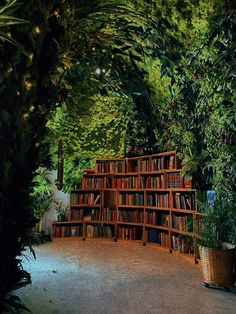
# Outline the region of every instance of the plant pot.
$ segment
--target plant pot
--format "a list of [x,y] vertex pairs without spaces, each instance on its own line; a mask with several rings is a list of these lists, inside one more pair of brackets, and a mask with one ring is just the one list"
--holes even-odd
[[57,217],[58,221],[63,222],[61,221],[65,221],[65,215],[63,214],[58,214]]
[[209,284],[226,287],[234,286],[235,278],[235,248],[225,249],[221,249],[211,248],[200,246],[199,248],[200,256],[202,264],[202,270],[203,274],[204,282],[208,286]]

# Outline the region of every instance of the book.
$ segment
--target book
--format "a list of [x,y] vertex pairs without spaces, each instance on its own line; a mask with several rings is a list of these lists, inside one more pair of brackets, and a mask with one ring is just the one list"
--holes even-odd
[[94,201],[94,205],[98,204],[100,198],[100,194],[98,194],[95,199]]

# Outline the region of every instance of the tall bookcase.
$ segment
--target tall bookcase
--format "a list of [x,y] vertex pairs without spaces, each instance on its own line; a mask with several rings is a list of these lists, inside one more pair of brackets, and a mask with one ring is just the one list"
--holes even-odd
[[181,177],[175,150],[157,154],[130,158],[110,159],[98,159],[94,169],[85,170],[82,180],[82,188],[72,190],[70,194],[70,214],[67,222],[52,222],[53,237],[79,236],[85,240],[88,237],[105,237],[112,238],[116,241],[120,239],[127,240],[140,240],[145,245],[149,243],[165,248],[170,251],[188,255],[196,258],[194,239],[194,222],[196,214],[195,200],[196,196],[196,191],[193,187],[191,178],[185,178]]

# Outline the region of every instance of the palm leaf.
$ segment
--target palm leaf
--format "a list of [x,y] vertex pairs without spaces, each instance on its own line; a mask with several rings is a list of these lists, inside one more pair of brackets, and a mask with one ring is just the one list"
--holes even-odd
[[11,25],[17,24],[28,23],[28,21],[22,19],[7,15],[2,15],[1,13],[0,18],[0,27],[5,27]]
[[0,7],[0,14],[6,13],[7,12],[8,14],[13,12],[17,9],[18,9],[21,4],[21,3],[16,0],[12,0],[8,1],[1,9]]
[[[8,2],[1,8],[0,9],[0,27],[7,27],[11,25],[15,25],[19,24],[28,23],[28,21],[15,17],[8,15],[10,14],[16,10],[20,5],[21,4],[16,1],[18,0],[12,0]],[[4,43],[5,42],[6,42],[10,43],[18,48],[23,54],[28,55],[24,48],[19,42],[14,39],[9,37],[7,33],[3,32],[0,32],[0,41]]]
[[28,54],[22,45],[17,41],[12,38],[9,37],[6,33],[2,32],[0,32],[0,41],[4,42],[8,42],[14,45],[15,46],[23,53],[27,56]]

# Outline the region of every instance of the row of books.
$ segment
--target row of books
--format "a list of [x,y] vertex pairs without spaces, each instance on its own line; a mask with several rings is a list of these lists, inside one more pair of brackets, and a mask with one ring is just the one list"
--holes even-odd
[[87,208],[83,209],[71,209],[70,214],[70,221],[87,221],[92,220],[107,221],[105,222],[112,221],[116,221],[116,211],[117,210],[106,207],[108,208],[90,209]]
[[144,205],[144,194],[142,193],[120,193],[119,196],[119,204],[122,205],[136,205],[140,206]]
[[181,177],[179,172],[175,172],[177,173],[167,173],[166,182],[166,187],[169,188],[183,188],[184,186],[184,179]]
[[152,165],[151,169],[154,171],[162,170],[167,169],[175,169],[175,155],[169,155],[171,156],[154,157],[152,161],[151,159]]
[[114,184],[114,188],[119,188],[117,189],[124,188],[139,188],[140,186],[140,178],[136,176],[128,176],[130,177],[116,178],[115,177]]
[[193,254],[194,252],[194,247],[192,238],[184,236],[179,235],[177,236],[172,236],[172,248],[175,250],[179,251],[181,253]]
[[114,173],[135,172],[142,172],[155,171],[167,169],[176,169],[176,158],[175,153],[171,153],[166,155],[141,156],[137,158],[119,159],[96,160],[95,171],[97,173]]
[[147,206],[165,207],[169,207],[169,193],[158,193],[154,192],[156,193],[147,194],[146,196],[146,200]]
[[82,188],[103,188],[104,186],[104,178],[102,177],[86,177],[88,178],[83,178],[82,181]]
[[137,188],[135,189],[142,188],[157,188],[162,189],[160,188],[165,188],[164,177],[164,175],[160,175],[156,176],[139,176],[141,177],[136,176],[132,176],[120,178],[116,178],[114,181],[114,188]]
[[160,189],[165,188],[165,184],[164,175],[160,174],[161,175],[153,176],[141,176],[140,179],[140,188],[156,188]]
[[82,237],[83,235],[83,227],[82,225],[76,226],[59,226],[53,225],[53,236],[54,238],[69,237]]
[[[196,207],[194,206],[195,202],[194,193],[188,192],[174,192],[173,207],[177,209],[183,209],[192,210]],[[86,193],[71,193],[71,205],[100,205],[100,194],[94,193]],[[145,205],[149,206],[162,207],[169,207],[170,199],[168,192],[160,192],[150,193],[150,192],[146,194],[146,203]],[[142,192],[123,192],[119,194],[119,204],[122,205],[140,205],[140,206],[144,205],[144,193]]]
[[[117,189],[126,188],[157,188],[161,189],[161,188],[165,189],[165,179],[163,174],[152,176],[137,176],[121,177],[113,179],[109,178],[90,177],[82,179],[82,188],[119,188]],[[183,179],[177,179],[176,174],[167,174],[167,188],[178,187],[184,187],[183,183]],[[180,185],[180,181],[182,182]]]
[[[107,222],[112,221],[116,221],[116,209],[105,208],[101,209],[101,208],[97,210],[95,209],[89,210],[85,209],[75,210],[71,210],[70,221],[86,221],[97,220]],[[119,221],[124,222],[144,223],[144,212],[137,209],[136,210],[130,209],[128,210],[119,210],[118,217]],[[177,230],[184,231],[193,232],[193,221],[192,216],[188,215],[184,216],[178,215],[172,215],[172,227]],[[169,215],[161,213],[154,211],[147,211],[147,224],[150,224],[162,226],[169,226]]]
[[150,162],[149,159],[132,159],[128,161],[128,170],[132,172],[143,172],[149,171],[151,170],[150,166]]
[[96,169],[95,167],[97,173],[121,173],[125,172],[125,160],[108,160],[106,161],[97,161],[96,165]]
[[142,223],[144,222],[144,215],[143,211],[137,210],[127,210],[123,211],[119,211],[119,221],[123,222],[127,222]]
[[151,188],[155,189],[156,188],[160,189],[171,188],[191,188],[191,178],[182,178],[179,172],[172,173],[167,173],[165,178],[164,174],[149,175],[133,176],[132,175],[123,177],[116,178],[108,177],[104,177],[90,176],[82,179],[82,188],[119,188],[117,189],[126,188]]
[[194,198],[194,193],[186,193],[188,192],[182,193],[176,192],[174,195],[174,208],[181,209],[193,210],[194,208],[195,199]]
[[135,159],[129,159],[128,162],[128,172],[145,172],[163,170],[171,169],[175,169],[176,167],[175,161],[176,161],[175,157],[174,153],[173,155],[161,156],[154,156],[150,159],[149,155],[145,158]]
[[76,210],[71,209],[70,211],[70,215],[69,220],[72,221],[82,221],[84,216],[84,209]]
[[148,232],[148,242],[155,243],[156,243],[164,247],[168,247],[168,243],[169,239],[168,233],[164,232],[161,232],[155,229],[149,229]]
[[142,240],[143,236],[142,229],[142,227],[136,227],[118,226],[117,233],[118,233],[118,237],[119,239],[128,240]]
[[167,214],[161,214],[155,211],[147,211],[147,224],[150,224],[162,226],[169,226],[169,215]]
[[86,236],[89,238],[97,237],[112,238],[114,235],[113,228],[110,226],[91,225],[87,225],[86,228]]
[[98,205],[100,202],[100,194],[91,192],[92,193],[84,192],[85,191],[78,193],[71,193],[70,198],[70,204],[73,205]]
[[187,215],[183,216],[173,215],[172,218],[172,228],[182,231],[192,232],[193,230],[193,219],[191,215]]

